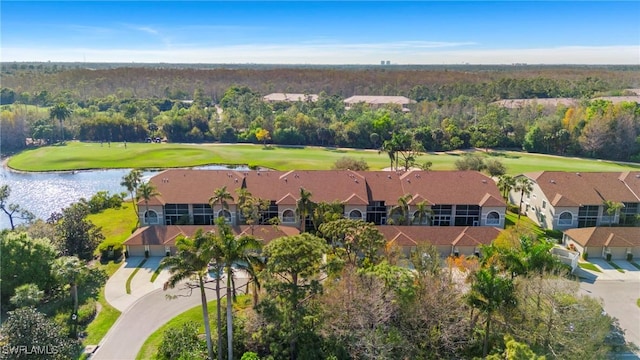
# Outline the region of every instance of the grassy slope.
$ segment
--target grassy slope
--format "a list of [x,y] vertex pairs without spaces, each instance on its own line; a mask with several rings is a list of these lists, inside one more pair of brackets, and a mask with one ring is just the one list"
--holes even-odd
[[[147,339],[141,348],[136,358],[140,360],[145,359],[151,359],[155,358],[156,351],[162,341],[164,332],[170,328],[177,328],[188,322],[194,322],[199,325],[199,332],[204,334],[204,328],[202,310],[201,306],[198,305],[177,316],[159,328],[151,335]],[[208,306],[212,336],[213,338],[217,328],[215,321],[216,317],[216,301],[209,301]],[[250,297],[246,296],[238,296],[237,303],[233,305],[235,310],[244,309],[250,306]],[[226,305],[223,305],[222,310],[224,311]],[[213,341],[218,341],[214,337]],[[223,319],[226,317],[223,313]],[[226,342],[226,333],[225,340]]]
[[[362,158],[367,162],[372,170],[381,169],[390,165],[386,154],[368,150],[337,149],[314,147],[297,148],[273,147],[266,149],[262,145],[240,144],[162,144],[128,143],[126,150],[123,143],[112,143],[110,148],[107,144],[76,142],[69,142],[64,145],[46,147],[25,151],[10,158],[8,164],[15,169],[29,171],[43,171],[106,168],[157,168],[191,166],[211,164],[249,164],[281,170],[298,169],[329,169],[337,159],[343,156]],[[478,153],[500,159],[506,166],[510,174],[543,170],[580,171],[618,171],[640,169],[640,165],[627,165],[589,159],[570,158],[508,151],[494,151],[487,153]],[[431,153],[418,157],[418,163],[433,162],[432,170],[447,170],[455,168],[455,162],[461,155],[450,153]]]
[[124,242],[131,233],[135,226],[137,220],[130,201],[123,203],[121,209],[108,209],[96,214],[90,214],[87,218],[98,227],[102,227],[102,233],[106,240]]

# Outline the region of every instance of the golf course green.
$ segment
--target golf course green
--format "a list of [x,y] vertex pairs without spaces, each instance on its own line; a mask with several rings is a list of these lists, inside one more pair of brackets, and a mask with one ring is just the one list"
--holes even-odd
[[[345,156],[365,160],[373,171],[389,167],[389,158],[386,153],[370,150],[341,149],[317,147],[296,147],[266,146],[249,144],[202,144],[144,143],[99,143],[70,141],[64,144],[48,146],[24,151],[8,158],[8,166],[15,170],[26,171],[53,171],[120,168],[156,168],[187,167],[214,164],[243,165],[255,166],[280,170],[331,169],[336,160]],[[525,172],[548,170],[553,171],[623,171],[640,170],[640,164],[620,163],[582,158],[565,157],[510,151],[491,151],[476,151],[476,154],[500,160],[507,167],[507,173],[513,175]],[[455,169],[455,161],[464,154],[460,152],[426,153],[417,158],[417,163],[422,164],[428,161],[432,163],[431,170],[448,170]]]

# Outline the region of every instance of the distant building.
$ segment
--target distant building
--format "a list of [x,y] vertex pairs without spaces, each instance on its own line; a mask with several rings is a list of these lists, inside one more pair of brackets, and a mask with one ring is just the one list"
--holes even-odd
[[378,108],[388,104],[393,104],[400,105],[404,111],[410,111],[406,106],[410,104],[417,102],[403,96],[375,96],[355,95],[344,100],[347,109],[356,104],[361,103],[365,103],[374,108]]
[[272,93],[263,97],[263,101],[268,102],[296,102],[300,101],[303,102],[314,102],[318,100],[318,94],[310,94],[288,93]]

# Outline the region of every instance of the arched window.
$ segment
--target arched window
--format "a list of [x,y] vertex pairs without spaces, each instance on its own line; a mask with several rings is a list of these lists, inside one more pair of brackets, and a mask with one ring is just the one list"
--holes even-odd
[[358,220],[358,219],[362,219],[362,213],[360,210],[354,209],[349,214],[349,219]]
[[144,213],[144,220],[146,224],[157,224],[158,222],[158,216],[156,212],[152,210],[149,210]]
[[489,213],[488,212],[486,224],[489,225],[499,225],[500,223],[500,216],[498,212],[493,211]]
[[283,212],[282,218],[282,222],[285,223],[293,223],[297,220],[295,218],[295,214],[292,210],[288,209]]
[[218,217],[223,217],[225,218],[225,222],[230,223],[231,221],[231,214],[228,210],[224,209],[218,212]]
[[[424,225],[428,224],[429,216],[429,214],[423,212],[421,215],[420,211],[415,211],[412,216],[412,223],[415,224]],[[422,219],[420,218],[422,215]]]
[[566,211],[566,212],[561,213],[559,217],[558,224],[559,225],[567,226],[572,225],[573,219],[573,215],[569,212]]

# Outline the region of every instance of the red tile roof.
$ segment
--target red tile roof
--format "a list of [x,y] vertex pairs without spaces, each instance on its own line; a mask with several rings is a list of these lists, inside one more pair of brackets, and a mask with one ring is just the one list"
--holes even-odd
[[589,228],[579,228],[566,230],[565,234],[582,246],[591,246],[626,247],[635,247],[640,246],[640,228],[636,227],[591,227]]
[[546,171],[542,172],[523,174],[535,181],[553,206],[567,206],[600,205],[606,200],[618,202],[639,202],[638,193],[632,189],[640,191],[640,180],[637,176],[640,172],[623,173],[617,172],[567,172]]
[[458,246],[472,246],[489,245],[499,234],[501,229],[493,227],[436,226],[375,226],[385,237],[388,241],[400,246],[415,246],[426,243],[436,246],[443,246],[447,245]]
[[[175,242],[178,237],[183,236],[192,237],[199,228],[206,232],[217,232],[217,226],[189,225],[175,225],[167,226],[156,225],[138,228],[124,243],[124,245],[156,245],[175,246]],[[267,243],[279,237],[288,236],[299,234],[299,230],[297,228],[285,226],[261,225],[256,225],[252,228],[246,224],[242,226],[235,226],[231,228],[235,235],[252,235],[266,244]]]

